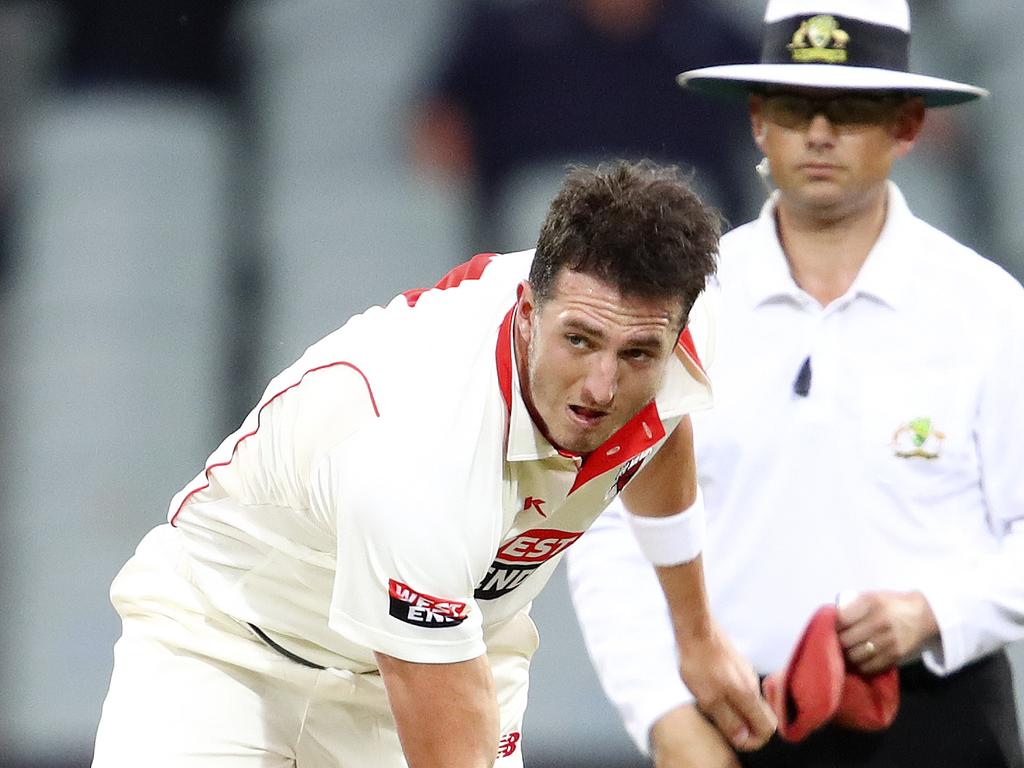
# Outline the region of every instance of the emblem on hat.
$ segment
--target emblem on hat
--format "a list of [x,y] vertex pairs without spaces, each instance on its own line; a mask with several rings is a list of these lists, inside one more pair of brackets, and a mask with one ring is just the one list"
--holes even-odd
[[752,93],[761,93],[768,89],[789,89],[794,88],[888,92],[922,98],[928,108],[964,103],[988,95],[988,91],[977,86],[910,71],[910,10],[907,0],[766,0],[760,58],[755,62],[717,65],[684,71],[676,77],[679,85],[699,91],[746,99]]
[[946,435],[933,427],[931,418],[923,417],[913,419],[899,427],[895,432],[892,438],[892,446],[895,455],[902,458],[916,458],[934,459],[939,456],[942,442]]
[[831,15],[818,15],[802,22],[794,34],[790,43],[787,47],[792,53],[792,60],[799,63],[818,62],[837,64],[846,63],[848,58],[847,45],[850,39],[850,34],[841,29],[835,17]]

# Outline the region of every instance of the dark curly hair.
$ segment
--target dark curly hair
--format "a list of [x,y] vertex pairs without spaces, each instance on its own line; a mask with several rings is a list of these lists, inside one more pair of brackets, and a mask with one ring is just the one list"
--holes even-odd
[[550,205],[540,233],[529,279],[540,306],[551,297],[561,269],[584,273],[616,287],[624,297],[647,298],[679,298],[684,319],[715,269],[722,218],[718,212],[704,203],[674,166],[659,166],[650,161],[630,162],[620,160],[594,167],[574,166]]

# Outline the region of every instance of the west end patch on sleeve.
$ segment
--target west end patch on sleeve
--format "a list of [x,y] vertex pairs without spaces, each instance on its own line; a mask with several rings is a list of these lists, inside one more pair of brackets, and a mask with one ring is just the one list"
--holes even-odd
[[397,580],[389,579],[389,614],[396,619],[415,626],[430,628],[440,628],[456,626],[462,623],[467,617],[467,607],[465,603],[422,593]]

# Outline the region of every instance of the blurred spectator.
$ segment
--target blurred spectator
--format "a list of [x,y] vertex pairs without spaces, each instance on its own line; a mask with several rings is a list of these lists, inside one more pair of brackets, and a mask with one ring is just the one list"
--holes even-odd
[[676,87],[673,75],[697,64],[736,62],[754,57],[755,42],[719,7],[697,0],[524,0],[520,2],[471,1],[460,36],[422,102],[414,127],[413,152],[417,164],[446,178],[471,184],[477,201],[477,238],[498,248],[521,247],[524,243],[499,240],[511,235],[497,218],[519,173],[555,165],[579,161],[606,156],[649,157],[697,169],[699,186],[733,221],[749,214],[748,198],[754,178],[742,117],[742,106],[693,98]]
[[65,82],[73,87],[101,84],[134,84],[199,89],[219,93],[226,91],[232,79],[232,67],[225,44],[234,0],[72,0],[63,0],[69,33],[63,61]]

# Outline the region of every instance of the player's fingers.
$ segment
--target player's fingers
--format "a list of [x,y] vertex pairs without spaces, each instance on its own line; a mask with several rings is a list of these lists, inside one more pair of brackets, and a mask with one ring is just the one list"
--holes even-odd
[[708,714],[722,733],[726,736],[735,749],[743,751],[754,750],[764,745],[774,732],[777,725],[775,716],[765,701],[758,696],[751,696],[732,702],[724,701],[719,704]]
[[745,749],[756,749],[763,745],[777,729],[777,718],[768,704],[757,692],[753,694],[742,698],[734,704],[738,715],[746,725],[747,731],[747,741]]
[[751,732],[749,727],[739,715],[726,701],[722,700],[708,709],[705,713],[714,723],[718,729],[728,740],[734,749],[743,750],[751,749],[747,745],[751,737]]

